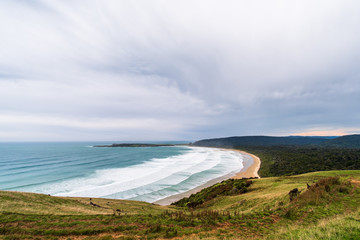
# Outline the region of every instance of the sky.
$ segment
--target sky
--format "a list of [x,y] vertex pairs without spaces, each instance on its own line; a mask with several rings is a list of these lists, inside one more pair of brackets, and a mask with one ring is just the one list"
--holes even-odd
[[229,0],[225,1],[203,0],[104,0],[100,1],[58,0],[47,1],[37,0],[5,0],[0,2],[0,141],[93,141],[180,140],[191,141],[207,138],[232,136],[261,135],[283,136],[290,135],[339,135],[360,133],[360,2],[356,0],[305,0],[299,1],[277,0]]

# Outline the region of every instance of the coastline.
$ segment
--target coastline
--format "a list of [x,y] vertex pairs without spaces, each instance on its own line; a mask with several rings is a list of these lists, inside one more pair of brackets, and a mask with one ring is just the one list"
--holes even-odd
[[253,177],[260,178],[259,174],[258,173],[259,170],[261,165],[261,161],[260,158],[254,155],[244,151],[233,149],[230,150],[235,151],[236,151],[241,153],[246,156],[250,156],[252,159],[253,163],[246,168],[244,163],[244,168],[234,176],[231,178],[238,179],[245,178],[249,178]]
[[241,150],[220,148],[222,150],[232,151],[239,152],[244,156],[243,165],[244,166],[239,172],[234,174],[232,173],[213,179],[209,181],[204,184],[183,193],[177,194],[158,200],[152,203],[165,206],[177,201],[185,197],[189,197],[191,194],[195,194],[203,189],[211,186],[224,180],[232,178],[236,179],[256,177],[254,178],[261,178],[258,174],[260,167],[261,163],[260,158],[254,155]]

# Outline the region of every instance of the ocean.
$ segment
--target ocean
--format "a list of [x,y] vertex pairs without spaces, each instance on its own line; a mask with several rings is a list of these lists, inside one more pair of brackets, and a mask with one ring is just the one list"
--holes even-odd
[[68,142],[64,143],[0,143],[0,190],[10,190],[48,194],[58,196],[97,197],[101,198],[126,199],[154,202],[169,196],[185,192],[216,178],[238,172],[243,168],[243,161],[244,157],[241,153],[217,149],[197,147],[177,146],[153,147],[121,147],[113,148],[107,147],[103,148],[91,147],[95,145],[112,144],[101,142]]

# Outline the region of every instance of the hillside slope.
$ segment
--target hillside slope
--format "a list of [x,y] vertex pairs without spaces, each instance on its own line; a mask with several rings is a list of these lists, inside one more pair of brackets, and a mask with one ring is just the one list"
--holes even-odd
[[356,134],[357,135],[349,135],[343,136],[333,139],[330,140],[323,143],[324,146],[334,147],[353,148],[360,148],[360,135]]
[[[94,199],[82,198],[61,198],[38,194],[0,191],[0,238],[5,239],[125,239],[154,239],[163,238],[200,239],[314,239],[335,238],[341,235],[345,239],[353,239],[360,234],[360,214],[359,210],[360,202],[360,170],[353,171],[339,171],[319,172],[293,176],[255,179],[245,192],[233,195],[210,198],[194,208],[169,206],[163,207],[142,202],[101,199]],[[296,188],[302,192],[290,202],[289,191]],[[311,185],[311,189],[307,189],[307,184]]]
[[0,213],[15,213],[25,215],[96,215],[123,214],[149,214],[160,213],[169,208],[144,202],[125,200],[107,199],[95,198],[57,197],[41,194],[7,191],[0,191]]

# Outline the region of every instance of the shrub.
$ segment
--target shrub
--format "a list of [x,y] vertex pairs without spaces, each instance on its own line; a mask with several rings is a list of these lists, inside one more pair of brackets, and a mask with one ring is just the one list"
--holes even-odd
[[200,193],[192,194],[189,198],[184,198],[172,204],[174,205],[182,207],[195,208],[212,199],[218,196],[236,195],[248,192],[248,187],[254,182],[247,179],[229,179],[224,181],[223,181],[212,186],[204,189],[199,192]]

